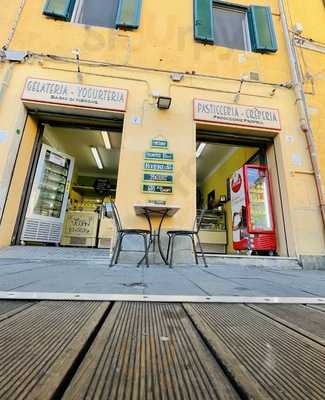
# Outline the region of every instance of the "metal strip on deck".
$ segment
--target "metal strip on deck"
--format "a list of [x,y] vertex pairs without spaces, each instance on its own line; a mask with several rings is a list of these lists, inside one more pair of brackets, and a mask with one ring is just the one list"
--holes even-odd
[[323,345],[325,345],[325,314],[319,310],[309,308],[303,305],[286,305],[278,304],[280,305],[261,304],[259,305],[250,305],[248,306],[268,316],[278,322],[302,334]]
[[0,323],[0,396],[1,400],[38,399],[45,400],[53,397],[89,338],[107,311],[108,303],[84,302],[40,302],[5,320]]
[[65,393],[63,398],[67,400],[96,399],[108,399],[113,400],[130,399],[134,400],[165,399],[203,399],[240,399],[234,389],[192,325],[182,306],[177,304],[129,303],[115,303],[102,328]]
[[248,398],[267,400],[323,400],[325,396],[325,348],[319,344],[276,322],[254,310],[244,305],[221,304],[189,304],[185,307],[199,331],[209,343],[215,354]]

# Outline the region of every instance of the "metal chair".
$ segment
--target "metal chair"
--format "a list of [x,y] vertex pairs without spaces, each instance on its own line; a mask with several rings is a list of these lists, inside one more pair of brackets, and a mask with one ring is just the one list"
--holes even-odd
[[[131,236],[138,235],[143,237],[144,241],[144,251],[145,253],[142,259],[138,262],[137,267],[141,265],[144,260],[146,260],[146,266],[149,267],[149,263],[148,256],[149,249],[152,239],[152,234],[151,230],[139,229],[127,229],[123,228],[121,220],[119,215],[118,210],[114,202],[111,200],[112,209],[112,213],[115,225],[116,226],[117,238],[113,253],[110,264],[110,267],[118,263],[119,257],[122,250],[122,243],[124,238],[129,235]],[[147,240],[149,234],[149,245]]]
[[169,263],[171,269],[173,264],[174,246],[174,242],[176,237],[183,236],[191,237],[195,259],[197,265],[199,264],[198,255],[195,244],[195,236],[198,243],[205,267],[208,267],[206,260],[205,255],[203,251],[199,236],[199,231],[200,231],[204,215],[206,210],[202,210],[198,219],[196,217],[194,223],[193,230],[173,230],[167,231],[168,238],[167,259]]

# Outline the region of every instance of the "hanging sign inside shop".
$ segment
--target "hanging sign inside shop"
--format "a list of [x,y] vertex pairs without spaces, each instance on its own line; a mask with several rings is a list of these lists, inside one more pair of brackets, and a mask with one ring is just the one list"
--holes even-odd
[[169,163],[161,163],[149,162],[145,162],[144,164],[144,168],[145,170],[164,171],[173,171],[174,167],[174,165]]
[[151,143],[151,147],[154,148],[168,149],[168,141],[165,139],[161,139],[155,138],[157,139],[152,139]]
[[97,193],[102,194],[107,194],[109,191],[111,186],[110,183],[109,179],[105,178],[97,178],[94,184],[94,188]]
[[151,182],[163,182],[172,184],[173,182],[173,175],[169,175],[152,173],[144,173],[144,181]]
[[172,194],[173,192],[173,188],[172,186],[168,186],[156,185],[143,184],[143,185],[142,189],[144,193],[148,193],[165,194]]
[[174,159],[174,154],[172,153],[168,153],[156,152],[148,151],[146,152],[145,153],[145,159],[154,160],[158,160],[173,161]]
[[127,90],[121,89],[72,83],[34,78],[28,78],[22,95],[22,101],[28,105],[29,102],[34,102],[58,105],[63,105],[104,110],[125,111],[127,102],[128,92]]
[[209,101],[194,99],[194,120],[198,121],[211,122],[223,124],[247,127],[253,127],[268,130],[273,130],[277,131],[281,130],[281,125],[279,111],[275,109],[259,107],[239,105],[235,104]]

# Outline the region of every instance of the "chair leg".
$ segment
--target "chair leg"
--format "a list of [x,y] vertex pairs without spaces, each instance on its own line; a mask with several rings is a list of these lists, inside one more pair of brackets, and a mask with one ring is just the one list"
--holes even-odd
[[115,261],[115,264],[118,264],[118,262],[122,248],[122,242],[124,238],[124,236],[125,235],[121,234],[118,247]]
[[149,267],[149,262],[148,253],[151,245],[151,241],[149,238],[149,244],[148,246],[147,236],[148,235],[144,234],[140,236],[142,236],[144,240],[144,255],[138,263],[137,266],[137,268],[139,268],[143,261],[146,260],[146,266]]
[[197,233],[196,235],[198,242],[198,244],[200,249],[204,264],[205,267],[208,267],[204,253],[202,247],[199,237],[199,236]]
[[170,247],[171,241],[171,237],[172,236],[168,235],[168,244],[166,258],[168,262],[169,257]]
[[173,263],[174,249],[174,245],[175,235],[172,235],[171,237],[171,241],[170,254],[169,267],[171,268],[173,267]]
[[148,243],[148,239],[147,235],[144,235],[145,254],[146,265],[148,269],[149,267],[149,251],[151,244],[151,240],[149,237],[149,245]]
[[120,240],[120,234],[118,234],[117,237],[113,252],[109,267],[111,268],[113,266],[114,262],[114,261],[116,257],[117,252]]
[[194,239],[194,235],[191,235],[192,244],[193,246],[193,250],[195,258],[196,263],[198,266],[199,262],[198,257],[196,250],[195,241]]

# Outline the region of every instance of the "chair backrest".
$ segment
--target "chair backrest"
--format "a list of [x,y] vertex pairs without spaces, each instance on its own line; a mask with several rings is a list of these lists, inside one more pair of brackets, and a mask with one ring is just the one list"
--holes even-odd
[[202,209],[200,212],[199,216],[196,216],[194,223],[193,230],[194,232],[199,233],[203,220],[206,210],[207,209]]
[[112,213],[113,217],[116,227],[117,231],[121,231],[123,229],[122,226],[121,220],[119,215],[118,210],[116,206],[114,201],[112,199],[111,201],[112,209]]

